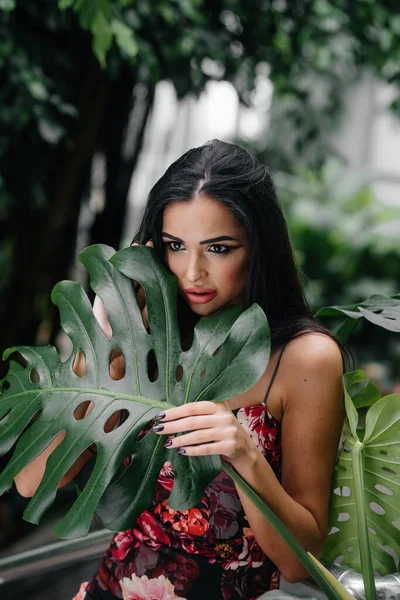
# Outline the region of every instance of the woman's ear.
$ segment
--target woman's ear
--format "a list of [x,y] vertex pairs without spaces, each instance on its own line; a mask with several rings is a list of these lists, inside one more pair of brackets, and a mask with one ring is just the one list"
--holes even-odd
[[94,301],[93,308],[93,312],[99,324],[107,338],[111,338],[112,334],[112,329],[106,312],[100,298],[96,296]]

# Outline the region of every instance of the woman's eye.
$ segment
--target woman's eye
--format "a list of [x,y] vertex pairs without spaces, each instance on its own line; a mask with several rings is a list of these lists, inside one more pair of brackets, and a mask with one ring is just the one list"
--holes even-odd
[[209,249],[214,253],[221,254],[228,253],[230,250],[230,248],[231,247],[220,244],[212,244]]
[[169,249],[175,252],[179,251],[183,249],[182,246],[184,245],[180,242],[174,241],[170,242],[167,243]]

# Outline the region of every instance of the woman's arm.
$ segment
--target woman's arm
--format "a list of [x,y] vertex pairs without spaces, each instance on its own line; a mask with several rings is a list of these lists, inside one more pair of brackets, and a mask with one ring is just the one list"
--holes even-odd
[[[182,434],[166,440],[165,445],[172,450],[191,456],[219,454],[226,458],[236,470],[251,486],[287,527],[305,549],[318,556],[323,545],[327,529],[331,479],[343,422],[342,358],[338,346],[329,337],[318,334],[309,334],[292,341],[286,349],[278,374],[284,415],[282,419],[282,482],[280,483],[260,450],[234,416],[226,402],[217,403],[201,401],[170,409],[156,417],[159,422],[152,430],[166,437],[178,433]],[[269,556],[289,582],[295,582],[308,577],[308,573],[275,531],[247,497],[238,490],[250,527],[263,551]]]
[[[318,557],[323,546],[327,531],[332,474],[343,424],[344,413],[342,379],[342,358],[336,343],[328,337],[317,334],[309,334],[296,339],[287,347],[279,375],[284,387],[282,429],[282,480],[280,484],[268,463],[255,446],[245,455],[231,462],[233,467],[255,490],[287,527],[305,549]],[[237,489],[251,528],[260,546],[277,566],[286,580],[292,583],[308,577],[308,573],[280,537],[242,491]]]

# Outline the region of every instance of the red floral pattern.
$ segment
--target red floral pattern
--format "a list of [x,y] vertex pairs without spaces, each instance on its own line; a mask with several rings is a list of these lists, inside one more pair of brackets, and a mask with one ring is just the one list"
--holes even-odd
[[[168,506],[168,500],[174,481],[173,465],[168,461],[162,467],[151,507],[140,515],[133,529],[116,534],[95,577],[88,583],[86,590],[91,598],[103,598],[99,590],[109,591],[106,599],[123,597],[120,582],[130,580],[140,583],[139,578],[147,585],[148,579],[165,577],[173,585],[175,595],[190,600],[191,589],[198,591],[206,584],[205,592],[211,600],[221,597],[225,600],[243,599],[250,600],[269,590],[279,588],[279,574],[275,566],[262,551],[250,529],[234,484],[230,477],[223,471],[207,486],[204,496],[197,506],[187,510],[175,511]],[[236,417],[263,453],[279,479],[281,466],[280,425],[271,415],[264,404],[240,408]]]

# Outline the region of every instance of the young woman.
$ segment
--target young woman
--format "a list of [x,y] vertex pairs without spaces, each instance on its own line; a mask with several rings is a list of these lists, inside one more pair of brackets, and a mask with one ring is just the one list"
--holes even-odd
[[[159,414],[153,430],[164,438],[169,451],[194,456],[220,454],[246,479],[306,549],[318,556],[325,541],[332,473],[343,421],[342,353],[329,332],[315,323],[302,293],[285,222],[269,175],[263,166],[243,148],[216,140],[187,152],[171,166],[151,190],[135,243],[151,243],[178,280],[183,344],[190,345],[190,335],[196,321],[235,303],[248,307],[256,301],[266,313],[272,332],[272,358],[263,376],[252,389],[223,403],[204,401],[174,408]],[[116,534],[93,580],[83,585],[76,599],[111,600],[118,598],[175,598],[225,600],[256,598],[279,585],[279,572],[291,583],[305,578],[309,575],[265,519],[223,471],[206,489],[201,503],[190,510],[174,511],[168,507],[168,497],[173,485],[173,472],[169,461],[162,467],[151,505],[138,519],[133,529]],[[41,478],[47,456],[62,439],[58,440],[16,478],[17,487],[25,495],[32,495]],[[100,302],[96,300],[95,311],[106,334],[110,335],[108,320]],[[88,458],[84,456],[59,484],[67,483]],[[116,357],[114,367],[116,374],[120,366]]]

